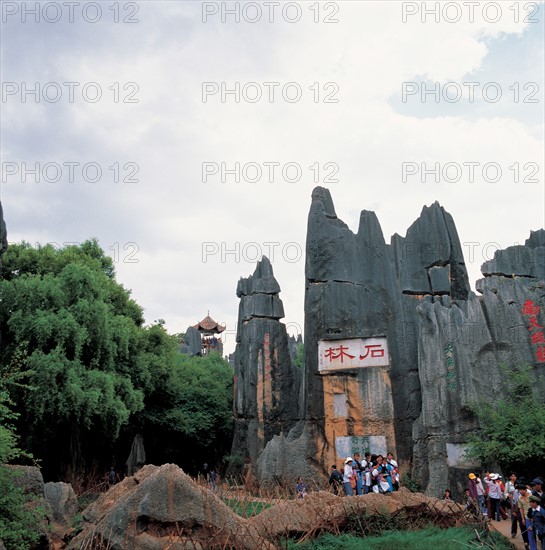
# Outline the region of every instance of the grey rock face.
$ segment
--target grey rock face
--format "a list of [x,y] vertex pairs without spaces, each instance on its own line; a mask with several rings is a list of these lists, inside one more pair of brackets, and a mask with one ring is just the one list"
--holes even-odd
[[[318,341],[383,335],[387,337],[391,361],[389,369],[394,407],[395,442],[401,466],[413,464],[413,472],[430,494],[441,494],[445,487],[461,487],[470,466],[461,458],[468,433],[477,427],[468,405],[477,400],[497,398],[501,389],[501,365],[533,364],[536,386],[545,389],[545,360],[539,361],[538,345],[531,343],[527,319],[522,312],[525,302],[539,307],[538,324],[545,327],[545,230],[533,232],[525,245],[500,251],[481,268],[485,278],[478,283],[480,298],[471,291],[460,243],[452,217],[437,203],[424,207],[420,216],[408,229],[405,238],[394,234],[389,245],[385,243],[379,223],[373,212],[362,211],[358,232],[354,234],[336,215],[329,191],[318,187],[313,193],[308,222],[305,311],[305,420],[324,432],[315,445],[316,459],[325,440],[326,422],[331,422],[331,414],[324,410],[325,393],[322,379],[318,373]],[[361,373],[353,374],[362,388],[367,384]]]
[[234,356],[235,372],[235,434],[231,454],[241,456],[246,464],[256,471],[258,457],[272,437],[288,430],[299,420],[298,391],[301,376],[292,365],[286,328],[279,320],[284,314],[282,303],[278,295],[280,288],[274,276],[270,261],[265,257],[257,264],[254,274],[247,278],[241,278],[237,287],[237,295],[240,299],[236,348]]
[[0,202],[0,270],[2,267],[2,254],[6,251],[8,243],[7,240],[7,231],[5,222],[3,216],[3,211],[1,201]]
[[186,329],[185,338],[186,344],[188,348],[188,353],[192,356],[196,356],[201,354],[201,334],[197,329],[191,326]]
[[373,212],[362,211],[358,231],[355,235],[336,215],[329,190],[318,187],[314,191],[308,220],[306,270],[305,321],[305,393],[307,397],[305,407],[306,418],[319,423],[325,423],[322,380],[318,375],[318,340],[327,340],[387,336],[391,359],[390,374],[394,407],[397,451],[402,463],[408,463],[412,456],[412,424],[420,414],[421,392],[418,374],[417,316],[416,307],[425,296],[435,297],[448,296],[458,299],[468,298],[469,283],[457,233],[451,216],[437,203],[423,209],[419,219],[412,224],[405,237],[394,235],[390,245],[386,244],[378,220]]
[[39,468],[32,466],[13,465],[15,466],[7,466],[16,473],[13,479],[14,483],[23,490],[24,494],[40,497],[45,497],[44,488],[44,482],[42,474]]
[[130,476],[134,474],[144,466],[146,462],[146,456],[143,436],[140,434],[138,434],[134,437],[129,456],[126,462],[126,466],[127,474]]
[[[440,495],[449,486],[458,497],[466,487],[467,473],[476,467],[463,456],[468,435],[478,427],[469,407],[481,399],[491,402],[501,397],[504,382],[501,366],[532,365],[536,395],[545,395],[545,343],[540,341],[545,325],[545,230],[533,231],[524,245],[497,251],[493,259],[482,265],[483,279],[476,284],[481,297],[471,291],[458,235],[452,218],[437,202],[425,208],[403,237],[396,234],[387,245],[374,212],[363,211],[355,234],[337,217],[329,190],[319,187],[314,190],[308,220],[306,255],[305,332],[305,366],[299,394],[299,421],[295,423],[297,407],[293,392],[287,390],[294,375],[287,372],[268,386],[276,390],[263,390],[264,364],[260,355],[265,332],[275,330],[257,323],[279,318],[281,302],[274,300],[277,287],[268,262],[256,269],[254,276],[240,281],[238,291],[241,300],[237,352],[236,434],[233,449],[247,449],[245,455],[262,482],[287,482],[303,474],[301,466],[317,476],[329,470],[328,460],[342,458],[336,442],[358,436],[385,434],[387,445],[394,445],[403,476],[410,470],[429,495]],[[363,368],[325,375],[319,371],[318,343],[374,337],[387,338],[390,365],[383,370]],[[253,277],[265,279],[259,285]]]
[[51,509],[53,521],[61,524],[65,526],[70,526],[73,518],[77,512],[77,501],[75,493],[71,485],[63,482],[49,482],[45,484],[45,497]]

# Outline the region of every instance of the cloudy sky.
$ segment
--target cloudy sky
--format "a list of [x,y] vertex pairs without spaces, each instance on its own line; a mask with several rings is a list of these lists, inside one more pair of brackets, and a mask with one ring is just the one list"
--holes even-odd
[[454,216],[473,285],[485,260],[497,249],[524,242],[531,231],[545,226],[544,152],[544,7],[542,2],[399,2],[393,1],[273,2],[109,1],[95,2],[2,2],[1,196],[10,241],[67,243],[96,237],[116,263],[118,279],[144,308],[147,322],[163,317],[170,332],[182,331],[208,313],[226,325],[226,352],[233,351],[238,305],[235,293],[238,277],[251,274],[261,253],[270,255],[282,292],[289,332],[295,334],[303,327],[305,233],[312,188],[319,183],[331,189],[338,216],[356,231],[361,209],[375,210],[387,241],[394,232],[403,235],[425,205],[438,201]]

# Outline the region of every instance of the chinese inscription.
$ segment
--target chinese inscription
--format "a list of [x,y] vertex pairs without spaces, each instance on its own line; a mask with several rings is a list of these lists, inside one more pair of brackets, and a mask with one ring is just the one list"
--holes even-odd
[[457,389],[456,372],[455,368],[454,355],[454,351],[452,345],[448,345],[445,349],[445,354],[447,369],[447,375],[446,373],[447,381],[447,389],[450,391],[456,391]]
[[374,366],[389,366],[389,356],[387,344],[387,340],[384,336],[377,338],[355,339],[332,341],[319,341],[318,350],[319,357],[318,366],[320,372],[334,371]]
[[530,334],[530,340],[533,347],[536,359],[538,363],[545,363],[545,334],[542,329],[545,328],[539,324],[537,319],[540,309],[532,300],[526,300],[522,308],[522,315],[527,318],[528,324],[528,330]]
[[386,436],[337,436],[335,439],[335,445],[336,455],[339,457],[352,457],[355,453],[359,453],[363,458],[366,452],[370,452],[373,454],[381,454],[385,456],[387,451],[386,444]]

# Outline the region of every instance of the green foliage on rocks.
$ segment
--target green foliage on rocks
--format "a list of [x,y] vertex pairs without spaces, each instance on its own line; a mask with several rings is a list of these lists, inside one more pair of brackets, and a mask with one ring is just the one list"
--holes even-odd
[[0,539],[9,550],[26,549],[38,539],[38,533],[34,528],[39,522],[42,516],[39,508],[28,506],[23,490],[14,483],[14,477],[18,474],[13,470],[5,466],[12,460],[20,458],[24,453],[19,449],[17,439],[11,422],[17,417],[10,409],[11,403],[7,394],[2,388],[3,382],[0,378]]
[[483,401],[475,404],[471,409],[479,421],[481,428],[470,436],[467,457],[479,460],[486,465],[499,464],[503,469],[514,468],[518,472],[525,470],[536,474],[544,464],[545,450],[545,406],[542,395],[534,391],[531,365],[509,369],[504,367],[505,382],[502,387],[502,398],[492,403]]

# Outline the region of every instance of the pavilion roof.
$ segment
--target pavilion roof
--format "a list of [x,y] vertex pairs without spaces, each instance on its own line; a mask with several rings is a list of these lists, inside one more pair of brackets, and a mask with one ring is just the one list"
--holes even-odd
[[202,332],[215,333],[220,333],[224,331],[226,327],[220,325],[208,315],[197,324],[193,326],[193,327]]

